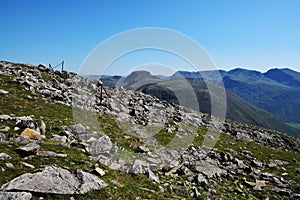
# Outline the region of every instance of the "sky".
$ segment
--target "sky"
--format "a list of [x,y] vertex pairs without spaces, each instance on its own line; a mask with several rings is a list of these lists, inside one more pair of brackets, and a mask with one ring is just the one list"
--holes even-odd
[[[16,62],[37,64],[42,63],[55,65],[64,60],[66,69],[77,73],[91,51],[104,41],[119,33],[133,29],[147,27],[156,27],[174,30],[191,38],[204,48],[218,69],[228,70],[238,67],[264,72],[271,68],[281,68],[288,67],[295,70],[300,71],[300,1],[296,0],[190,0],[183,1],[170,0],[64,0],[0,0],[1,5],[0,20],[1,29],[0,46],[0,60]],[[130,53],[122,56],[114,62],[107,74],[123,74],[135,68],[153,63],[157,66],[168,66],[177,70],[192,70],[187,62],[170,53],[156,50],[144,50]]]

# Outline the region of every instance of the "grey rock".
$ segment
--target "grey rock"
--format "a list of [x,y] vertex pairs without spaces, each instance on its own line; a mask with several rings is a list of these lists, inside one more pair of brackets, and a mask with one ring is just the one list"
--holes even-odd
[[13,118],[11,116],[7,115],[0,115],[0,120],[11,120]]
[[106,186],[106,184],[96,176],[88,173],[81,170],[77,170],[75,175],[67,170],[58,167],[52,166],[47,166],[43,171],[34,174],[28,173],[22,175],[1,186],[1,190],[6,191],[28,191],[41,193],[62,194],[83,194],[91,190],[96,190]]
[[79,194],[83,194],[86,193],[91,190],[97,190],[107,186],[103,181],[96,176],[92,174],[85,172],[79,169],[79,170],[76,171],[76,175],[80,182],[81,183],[79,188],[77,189],[75,193]]
[[7,168],[11,168],[12,169],[16,167],[11,163],[5,163],[5,164]]
[[0,94],[8,94],[9,92],[5,90],[1,89],[0,90]]
[[251,164],[258,167],[263,167],[263,163],[257,160],[252,160]]
[[57,153],[56,153],[52,151],[41,151],[37,152],[38,157],[39,156],[48,157],[65,157],[69,156],[67,154]]
[[6,135],[0,132],[0,141],[5,141],[6,139]]
[[147,173],[148,177],[149,178],[157,183],[160,183],[160,181],[158,177],[149,169]]
[[141,160],[135,160],[132,166],[132,172],[135,174],[144,174],[146,171],[146,169],[149,169],[149,163],[146,162]]
[[15,138],[14,139],[15,142],[20,143],[29,143],[34,141],[32,140],[27,136],[21,135]]
[[0,199],[3,200],[28,200],[32,199],[32,194],[27,192],[4,192],[0,191]]
[[96,141],[89,144],[90,153],[96,155],[94,154],[109,153],[113,146],[113,145],[109,137],[107,136],[103,136],[101,137]]
[[163,192],[164,194],[165,190],[160,184],[159,186],[159,190],[162,194]]
[[194,170],[197,172],[201,173],[209,178],[215,177],[219,177],[219,176],[227,174],[226,173],[226,171],[222,169],[221,169],[217,166],[207,162],[203,162],[198,165],[194,167]]
[[62,143],[67,143],[68,139],[66,136],[62,136],[56,134],[52,135],[52,136],[51,140]]
[[41,146],[35,143],[31,143],[27,144],[27,145],[16,148],[16,150],[20,155],[25,156],[36,154],[40,147]]
[[0,160],[12,159],[13,158],[9,155],[5,153],[0,153]]
[[25,162],[22,162],[20,163],[26,167],[33,169],[35,169],[35,166]]
[[0,129],[1,132],[8,132],[10,129],[10,127],[6,126],[4,128]]
[[138,152],[143,153],[147,153],[151,151],[145,146],[138,146],[137,151]]
[[204,186],[208,184],[207,180],[200,172],[196,177],[196,183],[200,186]]

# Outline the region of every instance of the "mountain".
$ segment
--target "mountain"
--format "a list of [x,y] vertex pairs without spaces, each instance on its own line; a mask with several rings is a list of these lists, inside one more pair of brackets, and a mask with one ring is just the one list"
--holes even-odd
[[277,82],[284,85],[293,87],[300,88],[300,73],[297,72],[286,68],[284,69],[272,69],[265,73],[264,75],[269,78],[276,81]]
[[[247,102],[265,110],[271,113],[282,121],[292,123],[300,123],[300,118],[297,116],[300,111],[300,73],[289,69],[272,69],[265,73],[263,73],[256,71],[238,68],[227,72],[223,71],[210,71],[209,74],[220,74],[225,88],[234,93]],[[183,77],[190,78],[192,73],[196,74],[207,74],[207,71],[187,73],[188,72],[182,72],[175,73],[176,76],[171,76],[173,79],[179,77],[178,73],[182,74]],[[208,81],[216,84],[220,84],[220,81],[212,78],[208,79]],[[203,80],[203,76],[197,75],[198,79]]]
[[[213,94],[209,93],[207,84],[202,80],[193,78],[183,79],[176,75],[177,78],[174,78],[170,80],[161,80],[147,72],[143,71],[137,71],[123,78],[118,81],[118,85],[131,90],[141,91],[141,92],[155,96],[161,100],[190,107],[199,109],[200,112],[211,113],[211,101],[210,99],[211,95],[215,97],[218,102],[223,102],[222,89],[221,87],[211,83],[209,87],[213,88]],[[296,134],[298,131],[293,128],[288,126],[275,117],[271,114],[248,103],[247,102],[231,92],[227,90],[226,93],[226,101],[227,105],[226,118],[232,120],[255,125],[284,132]],[[192,104],[196,102],[188,101],[192,96],[189,92],[189,86],[195,93],[198,105]],[[241,73],[249,75],[250,72],[242,70],[235,70],[232,76],[237,76]],[[257,72],[255,72],[256,76],[249,76],[249,80],[255,81],[260,78],[261,75]],[[185,73],[185,74],[193,77],[197,76],[196,73]],[[108,81],[104,78],[102,80],[104,84]],[[211,71],[206,73],[212,74],[216,72]],[[185,97],[190,94],[189,98]],[[233,84],[236,86],[237,82]],[[217,77],[216,75],[211,77]],[[178,102],[180,98],[181,102]]]

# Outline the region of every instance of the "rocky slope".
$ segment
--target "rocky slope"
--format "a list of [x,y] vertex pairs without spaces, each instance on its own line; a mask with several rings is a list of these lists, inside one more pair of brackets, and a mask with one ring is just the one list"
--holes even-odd
[[278,199],[299,198],[300,190],[299,182],[300,142],[299,138],[244,124],[228,121],[194,111],[190,109],[160,101],[156,98],[139,92],[127,91],[121,88],[104,88],[102,96],[98,81],[90,81],[73,73],[54,71],[42,65],[36,66],[12,63],[1,61],[0,66],[0,87],[1,91],[0,112],[1,130],[0,163],[0,199],[34,199],[38,198],[55,199],[120,199],[195,199],[233,199]]

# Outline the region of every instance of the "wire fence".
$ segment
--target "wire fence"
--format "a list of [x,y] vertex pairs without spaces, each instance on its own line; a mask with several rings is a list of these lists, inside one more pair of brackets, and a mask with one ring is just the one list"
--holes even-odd
[[55,69],[60,66],[61,66],[61,71],[65,70],[64,69],[64,61],[62,61],[62,62],[53,67],[52,66],[49,62],[49,66],[51,69]]

